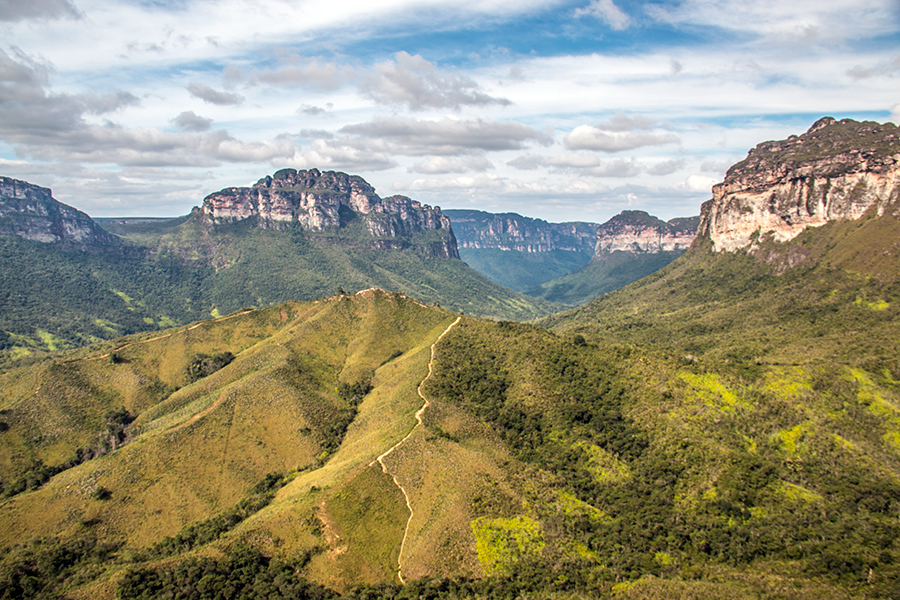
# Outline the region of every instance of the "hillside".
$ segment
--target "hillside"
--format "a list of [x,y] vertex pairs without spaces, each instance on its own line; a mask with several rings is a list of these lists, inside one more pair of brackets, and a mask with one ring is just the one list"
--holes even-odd
[[181,219],[104,219],[106,232],[85,214],[54,201],[48,189],[5,178],[0,197],[0,351],[3,357],[15,359],[231,312],[245,306],[267,306],[290,300],[308,300],[328,296],[341,289],[348,291],[377,287],[405,292],[427,302],[486,317],[526,320],[549,314],[559,307],[524,296],[489,281],[460,262],[449,220],[436,209],[400,196],[382,199],[360,178],[341,173],[286,170],[264,178],[252,188],[229,188],[210,195],[199,208]]
[[[897,598],[900,585],[900,314],[898,306],[900,210],[893,187],[872,182],[898,181],[895,145],[860,144],[865,159],[844,168],[858,179],[850,200],[871,205],[861,216],[829,219],[782,241],[766,235],[733,250],[718,248],[712,221],[727,223],[744,178],[777,187],[809,175],[802,167],[738,174],[704,207],[698,237],[684,255],[653,275],[537,325],[472,318],[395,293],[373,290],[232,313],[221,318],[63,352],[0,373],[0,590],[14,598],[398,598],[674,599],[678,598],[795,599]],[[853,131],[892,135],[896,129],[844,121],[810,129],[820,145]],[[786,195],[780,207],[802,206]],[[831,191],[826,173],[815,180]],[[798,219],[790,207],[781,216]]]

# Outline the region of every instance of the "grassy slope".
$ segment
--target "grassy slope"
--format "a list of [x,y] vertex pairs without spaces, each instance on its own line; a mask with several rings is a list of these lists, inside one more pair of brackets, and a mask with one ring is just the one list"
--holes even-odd
[[[672,505],[690,525],[692,544],[733,565],[745,565],[734,578],[749,581],[767,571],[784,574],[801,572],[848,585],[860,596],[888,594],[897,589],[897,509],[900,505],[900,375],[897,297],[900,269],[894,246],[900,223],[891,217],[836,223],[808,231],[788,244],[763,247],[758,258],[741,253],[714,255],[702,244],[662,271],[578,309],[544,321],[557,332],[582,335],[599,344],[630,342],[650,350],[661,397],[655,402],[637,405],[633,414],[669,452],[690,449],[691,458],[672,481]],[[739,548],[714,549],[737,532],[745,538]],[[707,519],[718,513],[729,525],[718,534]],[[768,539],[761,553],[751,541]],[[638,588],[659,584],[645,579]],[[860,531],[880,531],[870,539]]]
[[[900,408],[894,316],[894,258],[870,247],[895,241],[898,223],[889,219],[836,224],[810,232],[792,244],[764,249],[773,267],[743,255],[712,256],[701,246],[660,273],[552,322],[559,335],[531,325],[464,319],[437,345],[434,374],[423,388],[432,402],[415,430],[416,388],[428,371],[431,345],[456,316],[377,292],[238,315],[232,323],[257,322],[255,345],[247,332],[228,345],[225,321],[122,350],[124,362],[104,364],[105,381],[151,383],[158,356],[176,356],[178,340],[219,327],[222,334],[197,350],[236,352],[234,363],[141,411],[134,442],[55,477],[39,490],[18,495],[0,505],[0,531],[80,537],[95,532],[144,548],[181,526],[229,508],[272,468],[298,471],[269,505],[195,552],[214,558],[248,544],[294,564],[305,576],[343,592],[359,584],[395,582],[398,565],[406,578],[493,574],[458,595],[651,598],[702,597],[751,598],[767,594],[789,598],[893,597],[900,579]],[[170,564],[134,562],[121,548],[99,568],[82,593],[108,598],[125,570]],[[335,447],[333,426],[350,407],[334,387],[368,377],[374,384]],[[27,405],[41,372],[37,365],[8,374],[9,405]],[[402,553],[400,543],[408,514],[402,493],[373,459],[413,432],[384,462],[408,494],[413,511]],[[780,261],[801,256],[819,260],[775,276]],[[98,485],[112,491],[107,501],[91,498]],[[377,587],[379,595],[397,594],[397,587]]]
[[411,248],[377,251],[360,242],[360,232],[348,231],[341,234],[304,235],[298,231],[260,230],[243,224],[207,231],[193,217],[168,221],[128,224],[106,223],[110,230],[124,234],[131,243],[103,252],[74,251],[12,237],[0,238],[0,278],[5,284],[0,296],[0,355],[4,359],[42,356],[44,351],[70,348],[135,332],[152,330],[231,312],[245,306],[265,307],[292,300],[304,301],[329,296],[342,288],[349,292],[375,287],[403,292],[425,301],[484,317],[528,320],[549,314],[560,307],[554,304],[519,294],[494,283],[455,259],[428,258],[422,250],[434,241],[424,234],[410,241]]

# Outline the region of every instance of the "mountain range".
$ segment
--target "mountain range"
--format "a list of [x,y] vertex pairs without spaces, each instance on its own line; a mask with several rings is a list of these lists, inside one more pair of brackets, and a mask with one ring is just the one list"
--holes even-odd
[[[0,578],[4,596],[19,598],[674,598],[897,598],[900,587],[900,260],[895,244],[900,232],[900,146],[895,125],[823,119],[798,137],[760,144],[715,187],[688,250],[661,270],[577,308],[530,323],[483,319],[419,301],[412,295],[373,289],[234,312],[226,316],[61,351],[0,371],[0,547]],[[255,213],[236,222],[212,223],[202,238],[200,209],[179,224],[126,223],[135,239],[157,239],[154,254],[195,239],[197,262],[231,260],[215,228],[242,228],[247,236],[295,232]],[[428,233],[427,242],[394,251],[430,253],[440,233]],[[365,212],[347,225],[367,232]],[[339,234],[324,243],[329,247],[352,243]],[[378,239],[355,236],[357,250]]]

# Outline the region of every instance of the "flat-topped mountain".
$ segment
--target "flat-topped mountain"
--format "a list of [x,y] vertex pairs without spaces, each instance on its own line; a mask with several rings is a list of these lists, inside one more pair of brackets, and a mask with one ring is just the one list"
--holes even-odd
[[449,209],[443,212],[451,218],[460,248],[473,249],[495,249],[533,253],[550,252],[556,250],[575,252],[582,252],[587,248],[593,248],[596,238],[597,223],[580,222],[550,223],[544,220],[526,217],[516,213],[491,213],[478,210]]
[[700,217],[677,218],[666,222],[643,211],[624,211],[597,227],[595,249],[590,261],[576,271],[525,290],[529,295],[573,306],[579,305],[638,280],[667,265],[681,255],[693,243]]
[[843,219],[856,220],[869,211],[881,216],[889,205],[900,198],[900,129],[891,123],[859,122],[848,119],[837,121],[829,116],[816,122],[806,133],[780,141],[763,142],[750,151],[746,158],[729,169],[723,182],[713,187],[713,199],[703,204],[699,233],[711,240],[716,251],[755,247],[767,239],[782,242],[792,239],[808,227],[820,226],[830,221]]
[[598,227],[595,254],[600,255],[617,251],[639,253],[682,252],[689,247],[696,235],[699,217],[679,218],[666,222],[643,211],[624,211]]
[[52,243],[83,248],[96,248],[105,247],[115,242],[115,238],[95,224],[87,214],[72,207],[61,203],[54,199],[50,189],[19,180],[0,176],[0,235],[14,235],[25,239],[48,243]]
[[331,171],[283,169],[270,176],[266,176],[250,187],[231,187],[209,195],[204,199],[201,209],[202,214],[214,223],[233,223],[255,217],[259,226],[265,228],[283,228],[293,223],[307,231],[317,232],[346,227],[359,218],[364,224],[367,235],[380,240],[375,246],[383,248],[397,247],[385,238],[410,237],[420,232],[433,231],[438,233],[440,240],[430,243],[432,256],[447,258],[459,257],[449,218],[441,212],[440,208],[422,204],[407,197],[398,195],[382,199],[362,177]]

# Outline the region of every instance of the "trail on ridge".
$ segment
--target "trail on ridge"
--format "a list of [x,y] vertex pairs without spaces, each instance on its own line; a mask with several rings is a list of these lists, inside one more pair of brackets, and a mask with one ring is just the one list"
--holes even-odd
[[405,442],[422,423],[422,416],[425,410],[429,406],[429,402],[422,389],[426,381],[431,377],[433,370],[433,364],[436,346],[451,329],[460,322],[462,317],[460,316],[444,330],[431,347],[431,354],[428,366],[428,373],[417,388],[417,393],[424,402],[421,408],[415,413],[416,423],[406,436],[378,457],[369,465],[373,467],[376,461],[381,465],[383,473],[390,475],[394,482],[403,494],[410,514],[405,527],[398,558],[397,576],[402,584],[406,583],[402,575],[402,558],[410,523],[414,515],[408,494],[395,475],[388,470],[385,464],[384,459]]

